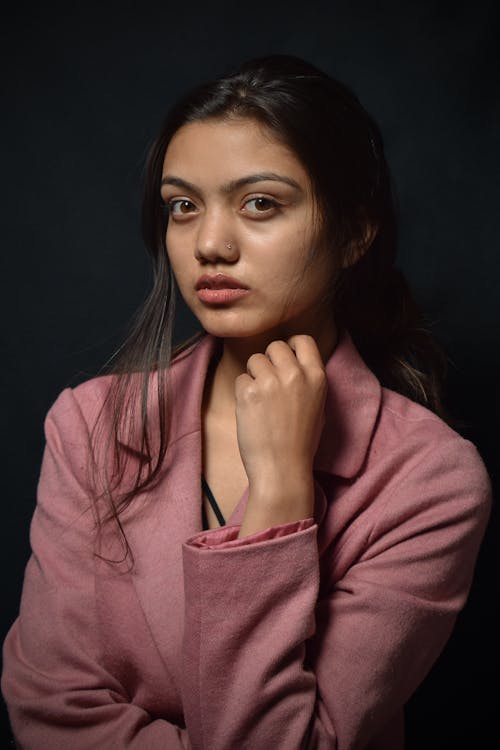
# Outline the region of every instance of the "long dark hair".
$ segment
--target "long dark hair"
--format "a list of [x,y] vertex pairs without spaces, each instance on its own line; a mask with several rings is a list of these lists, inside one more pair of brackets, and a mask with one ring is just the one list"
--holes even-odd
[[[379,127],[349,88],[304,60],[292,56],[278,55],[248,60],[236,70],[189,92],[173,106],[150,150],[144,174],[143,235],[154,268],[154,283],[148,298],[136,317],[129,336],[109,370],[111,376],[108,396],[92,434],[92,474],[98,498],[105,499],[106,514],[95,512],[99,526],[104,517],[115,521],[122,536],[125,556],[131,553],[118,516],[139,493],[158,479],[167,450],[169,425],[168,373],[170,362],[202,337],[204,330],[175,348],[171,347],[175,302],[175,284],[166,249],[165,234],[168,219],[159,194],[164,156],[170,140],[181,126],[195,121],[250,118],[264,125],[278,140],[292,150],[308,172],[321,219],[321,233],[336,257],[338,272],[332,284],[332,296],[337,326],[347,328],[360,352],[381,383],[422,404],[445,418],[441,395],[446,359],[430,334],[402,273],[396,268],[397,228],[394,194]],[[132,433],[139,437],[140,449],[135,452],[136,470],[127,473],[131,453],[125,447]]]

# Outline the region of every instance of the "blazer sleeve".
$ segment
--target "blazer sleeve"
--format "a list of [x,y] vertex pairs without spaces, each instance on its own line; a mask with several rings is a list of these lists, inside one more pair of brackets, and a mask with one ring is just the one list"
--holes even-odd
[[185,750],[190,747],[186,731],[164,720],[154,719],[141,706],[132,704],[126,690],[114,676],[103,668],[94,594],[93,516],[86,480],[86,461],[88,454],[88,429],[73,392],[67,388],[60,396],[48,414],[45,423],[46,444],[39,482],[37,503],[30,530],[32,553],[26,569],[19,615],[4,640],[2,686],[17,746],[25,750],[88,750],[92,748],[150,750]]
[[276,750],[361,750],[380,737],[397,719],[405,702],[424,678],[446,642],[470,588],[476,558],[489,514],[491,489],[487,473],[473,445],[459,438],[440,446],[431,446],[387,497],[381,497],[378,514],[354,560],[337,581],[330,573],[337,550],[327,548],[321,557],[321,576],[317,540],[318,526],[310,519],[274,528],[237,540],[239,526],[213,530],[188,539],[183,548],[186,619],[184,647],[185,681],[183,698],[186,724],[194,750],[271,747]]

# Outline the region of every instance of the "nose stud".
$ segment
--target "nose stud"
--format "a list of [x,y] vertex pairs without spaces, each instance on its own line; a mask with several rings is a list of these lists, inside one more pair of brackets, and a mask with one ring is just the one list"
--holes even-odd
[[226,243],[226,247],[228,250],[232,249],[232,247],[231,243]]

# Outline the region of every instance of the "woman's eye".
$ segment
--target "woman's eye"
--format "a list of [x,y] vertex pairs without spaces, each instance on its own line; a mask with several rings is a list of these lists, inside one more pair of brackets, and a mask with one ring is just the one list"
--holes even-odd
[[[257,197],[246,201],[245,205],[245,209],[248,213],[257,214],[263,214],[268,213],[274,209],[278,208],[278,203],[270,198],[262,197]],[[247,211],[248,206],[249,210]]]
[[191,213],[195,208],[194,204],[190,201],[186,199],[174,199],[167,203],[168,210],[170,215],[176,216],[180,216],[185,215]]

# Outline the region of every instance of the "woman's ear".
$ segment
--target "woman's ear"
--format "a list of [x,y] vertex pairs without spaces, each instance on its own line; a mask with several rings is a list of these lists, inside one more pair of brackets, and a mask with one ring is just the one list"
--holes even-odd
[[372,244],[378,232],[378,227],[367,222],[364,227],[363,236],[360,238],[353,239],[349,245],[343,258],[342,267],[344,269],[354,265],[359,261]]

